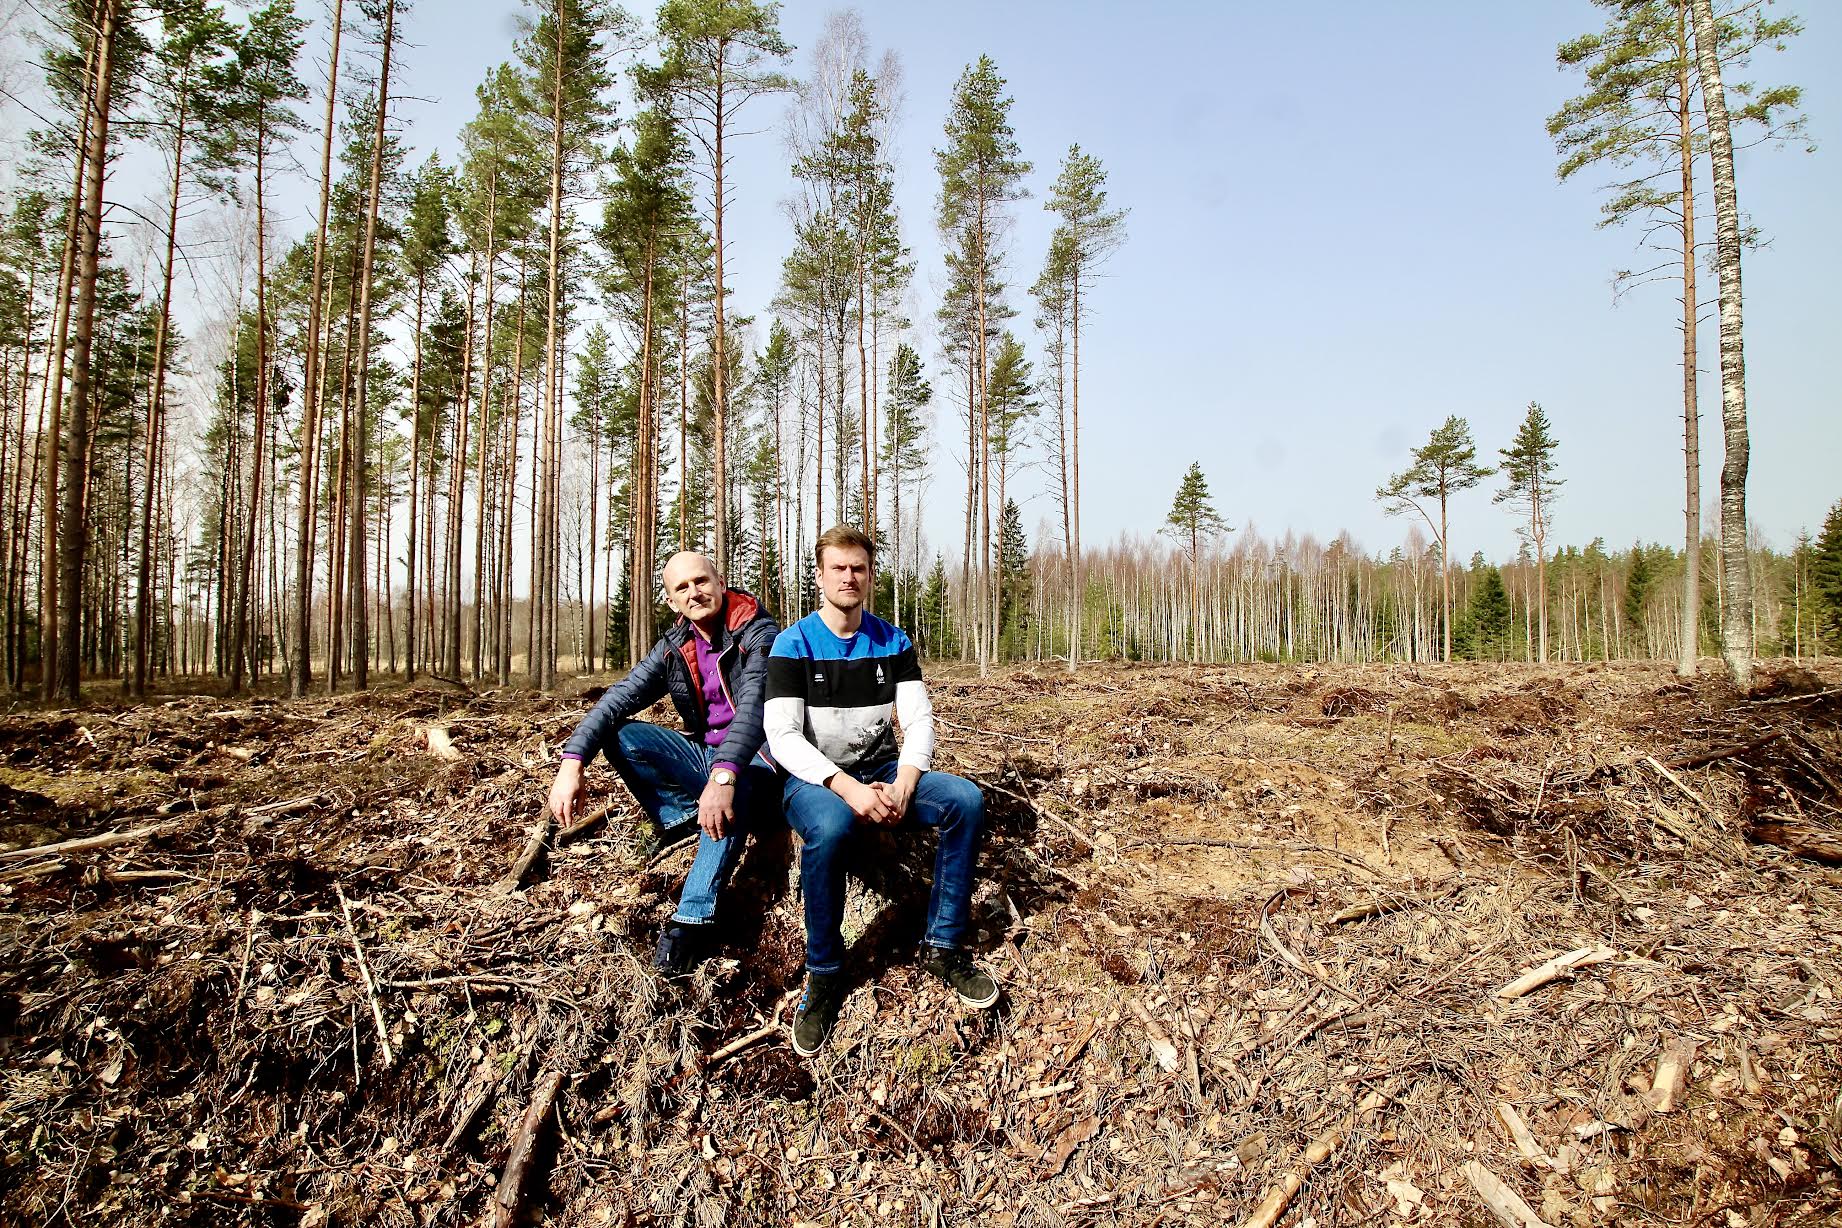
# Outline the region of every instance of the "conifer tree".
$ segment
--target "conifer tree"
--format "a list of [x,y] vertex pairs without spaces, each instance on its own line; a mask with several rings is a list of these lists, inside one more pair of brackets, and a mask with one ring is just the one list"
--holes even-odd
[[[1376,490],[1376,494],[1388,515],[1399,515],[1410,511],[1420,516],[1434,535],[1439,549],[1442,576],[1443,660],[1452,660],[1452,623],[1453,606],[1448,525],[1450,497],[1477,485],[1495,470],[1476,464],[1476,447],[1465,419],[1453,415],[1432,432],[1427,443],[1413,450],[1413,463]],[[1438,518],[1435,522],[1427,501],[1437,501]]]
[[728,419],[728,351],[725,264],[725,213],[731,186],[726,179],[729,141],[739,112],[756,97],[790,88],[790,81],[774,67],[792,52],[778,28],[779,4],[742,0],[667,0],[658,13],[658,33],[666,51],[662,66],[644,79],[647,86],[676,96],[687,129],[702,149],[709,182],[714,269],[713,309],[714,403],[715,562],[726,575],[728,547],[727,470]]
[[1192,643],[1195,652],[1200,652],[1200,636],[1194,633],[1200,614],[1200,572],[1203,546],[1215,536],[1234,531],[1213,505],[1209,489],[1199,462],[1193,462],[1181,480],[1161,531],[1172,537],[1190,568]]
[[[1549,118],[1547,126],[1561,160],[1557,172],[1562,181],[1588,168],[1606,167],[1629,177],[1609,185],[1600,226],[1639,221],[1645,226],[1645,246],[1665,252],[1665,264],[1618,274],[1620,288],[1672,277],[1681,284],[1685,550],[1692,556],[1700,551],[1700,454],[1697,386],[1699,317],[1696,164],[1707,159],[1708,134],[1696,104],[1701,75],[1691,45],[1692,16],[1689,0],[1594,0],[1608,15],[1603,30],[1563,42],[1556,53],[1560,67],[1581,69],[1588,88]],[[1795,112],[1801,93],[1794,87],[1757,88],[1748,82],[1732,87],[1742,98],[1732,122],[1749,126],[1763,139],[1788,137],[1801,130],[1803,121]],[[1794,18],[1770,17],[1759,7],[1720,23],[1720,63],[1738,66],[1760,45],[1781,43],[1800,29]],[[1680,674],[1695,673],[1699,634],[1699,568],[1684,568]]]
[[1499,450],[1506,484],[1494,497],[1494,502],[1514,504],[1524,512],[1527,522],[1517,530],[1535,550],[1539,644],[1538,661],[1547,663],[1549,637],[1546,539],[1551,517],[1551,503],[1563,481],[1555,476],[1554,455],[1558,446],[1545,413],[1538,403],[1530,402],[1523,423],[1510,447]]
[[1051,241],[1051,260],[1066,291],[1070,346],[1070,402],[1071,421],[1062,462],[1066,467],[1067,544],[1072,595],[1069,670],[1078,667],[1081,647],[1080,442],[1080,388],[1081,330],[1084,317],[1083,292],[1090,287],[1099,269],[1124,242],[1126,210],[1109,209],[1105,172],[1098,159],[1082,151],[1078,143],[1071,145],[1045,207],[1062,219]]
[[978,535],[980,559],[973,631],[982,675],[988,671],[997,618],[995,577],[992,570],[990,375],[988,321],[992,313],[991,279],[994,235],[1001,226],[1005,204],[1028,196],[1022,180],[1033,168],[1023,157],[1010,122],[1011,98],[1004,93],[1006,82],[988,55],[964,69],[955,87],[944,131],[945,143],[935,154],[940,181],[937,218],[942,234],[955,237],[969,277],[972,335],[968,353],[975,354],[973,397],[979,490]]

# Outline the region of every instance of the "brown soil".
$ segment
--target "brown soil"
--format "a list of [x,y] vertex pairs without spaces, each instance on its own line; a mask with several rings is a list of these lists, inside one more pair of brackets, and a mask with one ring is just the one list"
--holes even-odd
[[[0,1224],[456,1224],[485,1222],[535,1089],[562,1080],[513,1203],[555,1224],[1239,1224],[1279,1191],[1287,1224],[1495,1224],[1477,1187],[1494,1175],[1544,1223],[1792,1224],[1842,1219],[1842,670],[1779,666],[1750,697],[1649,666],[1098,668],[935,673],[943,766],[981,782],[995,820],[975,907],[980,953],[1008,990],[993,1013],[965,1012],[914,965],[930,846],[923,837],[866,845],[849,920],[855,990],[828,1052],[802,1064],[777,1034],[712,1063],[710,1055],[784,1014],[803,950],[788,835],[757,838],[726,902],[724,952],[681,985],[658,980],[648,958],[689,854],[645,860],[636,811],[609,772],[598,774],[610,821],[556,847],[518,891],[494,890],[524,842],[583,699],[422,687],[300,703],[187,696],[139,708],[14,715],[1,723],[0,979]],[[1522,997],[1497,990],[1553,956],[1593,953]],[[90,849],[31,850],[113,831],[134,837]],[[461,761],[428,753],[429,725],[447,727]]]

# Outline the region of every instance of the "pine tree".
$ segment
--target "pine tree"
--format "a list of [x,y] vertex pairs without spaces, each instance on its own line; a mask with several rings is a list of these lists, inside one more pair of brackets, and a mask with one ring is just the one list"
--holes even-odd
[[658,13],[658,33],[666,51],[663,65],[647,78],[648,87],[668,92],[679,100],[685,125],[703,150],[709,174],[714,270],[714,428],[716,523],[715,562],[726,575],[728,547],[727,469],[728,389],[725,380],[730,367],[727,336],[724,222],[729,193],[726,146],[739,112],[756,97],[790,88],[790,81],[773,67],[792,52],[778,29],[778,3],[759,4],[752,0],[666,0]]
[[988,322],[992,307],[990,288],[994,232],[1002,225],[1004,204],[1027,196],[1022,180],[1033,168],[1023,157],[1009,119],[1012,99],[1004,94],[1005,81],[988,55],[964,69],[955,87],[944,132],[945,145],[935,153],[941,182],[936,220],[943,235],[957,236],[964,245],[965,270],[971,277],[971,311],[974,384],[976,470],[980,476],[978,528],[980,559],[973,631],[982,675],[988,671],[997,612],[991,553],[992,536],[990,476],[992,428],[989,397]]
[[1626,576],[1622,610],[1626,631],[1627,640],[1641,652],[1646,642],[1643,628],[1645,607],[1654,578],[1650,553],[1640,541],[1632,546]]
[[[1375,493],[1389,515],[1400,515],[1410,511],[1420,516],[1435,536],[1441,559],[1444,631],[1444,661],[1452,659],[1451,624],[1453,611],[1448,524],[1450,497],[1477,485],[1495,470],[1476,464],[1476,447],[1465,419],[1453,415],[1432,432],[1427,444],[1413,450],[1413,462],[1406,470],[1394,475]],[[1435,523],[1426,501],[1437,500],[1438,518]]]
[[1106,174],[1099,161],[1074,144],[1069,150],[1045,207],[1060,216],[1061,223],[1051,241],[1051,258],[1059,270],[1061,283],[1066,287],[1070,342],[1070,407],[1072,421],[1061,460],[1067,471],[1063,482],[1067,524],[1066,542],[1070,566],[1071,608],[1070,671],[1078,666],[1081,648],[1080,469],[1080,342],[1084,316],[1083,295],[1100,267],[1124,243],[1126,210],[1108,209]]
[[1000,626],[1012,656],[1018,655],[1026,637],[1032,586],[1028,546],[1018,506],[1014,499],[1007,499],[1004,505],[998,550],[999,564]]
[[[1682,288],[1681,305],[1686,552],[1699,553],[1701,500],[1699,459],[1697,239],[1696,162],[1706,158],[1708,142],[1695,105],[1699,72],[1691,48],[1690,0],[1595,0],[1609,15],[1602,31],[1566,41],[1556,52],[1561,67],[1581,69],[1588,88],[1549,118],[1547,126],[1561,160],[1557,173],[1562,181],[1588,168],[1606,166],[1634,177],[1609,185],[1610,197],[1602,207],[1601,227],[1639,221],[1646,227],[1645,244],[1672,256]],[[1768,137],[1787,137],[1802,129],[1802,119],[1793,114],[1800,91],[1782,86],[1757,91],[1749,82],[1733,87],[1744,97],[1733,122],[1754,125]],[[1720,63],[1739,64],[1759,45],[1781,42],[1800,29],[1794,18],[1768,18],[1757,9],[1747,17],[1721,22]],[[1699,569],[1685,568],[1679,674],[1693,675],[1698,651]],[[1665,276],[1660,267],[1620,272],[1620,289]]]
[[1511,503],[1522,509],[1527,519],[1518,531],[1535,550],[1539,641],[1538,660],[1545,664],[1548,659],[1548,598],[1545,542],[1550,521],[1552,500],[1563,481],[1554,476],[1556,443],[1548,420],[1539,403],[1531,402],[1519,431],[1509,448],[1499,450],[1506,484],[1493,498],[1496,503]]
[[[1201,596],[1200,575],[1202,547],[1220,533],[1233,532],[1232,528],[1213,506],[1207,483],[1199,462],[1192,462],[1181,481],[1161,531],[1175,539],[1191,570],[1191,622],[1193,631],[1200,620]],[[1193,650],[1199,654],[1201,646],[1200,635],[1192,635]]]

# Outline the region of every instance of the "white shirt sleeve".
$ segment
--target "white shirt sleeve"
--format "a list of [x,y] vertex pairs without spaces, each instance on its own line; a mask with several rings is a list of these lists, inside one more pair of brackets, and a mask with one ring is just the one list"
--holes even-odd
[[813,784],[823,786],[829,778],[840,770],[809,740],[804,731],[806,704],[802,697],[791,696],[770,698],[764,704],[764,726],[771,754],[776,763],[798,778]]
[[930,771],[935,745],[935,732],[933,711],[925,683],[918,680],[897,682],[895,707],[902,734],[902,746],[899,760],[900,766],[911,766],[922,772]]

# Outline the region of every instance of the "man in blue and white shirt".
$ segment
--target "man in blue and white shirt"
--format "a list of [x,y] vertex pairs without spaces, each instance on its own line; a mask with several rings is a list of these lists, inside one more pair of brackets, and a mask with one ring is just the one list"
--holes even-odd
[[822,607],[777,635],[770,654],[764,722],[771,755],[787,775],[783,796],[787,820],[803,841],[801,876],[807,940],[807,986],[794,1019],[793,1048],[803,1057],[820,1050],[842,1002],[844,854],[851,832],[860,824],[927,826],[940,832],[927,928],[925,968],[947,982],[967,1005],[984,1009],[998,1001],[999,987],[963,951],[978,848],[984,825],[984,799],[976,784],[952,774],[930,770],[934,744],[933,714],[913,644],[906,633],[862,608],[873,584],[873,541],[853,527],[836,526],[819,537],[815,550]]

